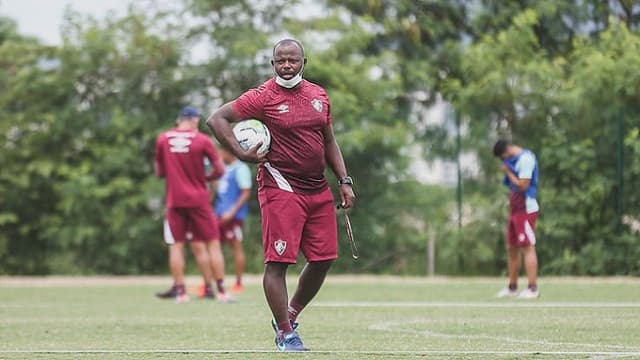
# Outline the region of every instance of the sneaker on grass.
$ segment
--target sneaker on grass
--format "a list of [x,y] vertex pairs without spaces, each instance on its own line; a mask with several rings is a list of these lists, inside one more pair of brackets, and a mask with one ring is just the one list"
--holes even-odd
[[303,342],[296,331],[286,334],[282,334],[276,337],[276,344],[279,350],[283,352],[297,352],[308,351],[309,349],[305,348]]
[[220,293],[220,291],[217,295],[217,301],[224,304],[233,303],[237,302],[237,298],[231,294],[226,293]]
[[231,287],[229,291],[233,294],[239,294],[243,292],[244,292],[244,287],[242,284],[238,284],[236,283]]
[[206,294],[206,288],[204,284],[199,284],[201,285],[194,286],[189,288],[189,293],[199,298],[201,298],[205,296]]
[[180,304],[188,302],[190,299],[189,295],[185,292],[185,293],[180,294],[175,297],[175,302],[178,304]]
[[502,289],[496,294],[497,299],[498,298],[514,297],[518,296],[518,292],[517,290],[513,290],[507,287]]
[[171,288],[164,292],[156,293],[156,297],[163,299],[174,299],[176,303],[183,303],[189,301],[189,297],[183,287],[178,286],[174,285]]
[[155,293],[156,297],[163,299],[168,299],[175,298],[175,297],[177,294],[177,287],[175,286],[170,287],[167,291]]
[[530,288],[528,288],[524,290],[518,295],[518,299],[537,299],[540,295],[539,291],[536,289],[534,290]]

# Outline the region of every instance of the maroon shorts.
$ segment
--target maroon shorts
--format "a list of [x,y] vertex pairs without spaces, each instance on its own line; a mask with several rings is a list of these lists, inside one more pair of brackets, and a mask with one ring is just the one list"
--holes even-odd
[[300,249],[308,262],[315,262],[336,259],[338,251],[337,234],[337,221],[333,196],[329,188],[313,195],[298,194],[275,188],[266,187],[259,190],[258,195],[262,218],[262,232],[265,263],[270,262],[295,263]]
[[226,242],[241,241],[243,240],[243,220],[237,219],[232,219],[231,221],[225,222],[220,221],[220,230],[221,240]]
[[166,208],[166,217],[164,227],[164,236],[166,244],[181,243],[187,240],[202,241],[206,242],[220,239],[220,235],[218,225],[218,221],[209,204],[205,204],[199,207],[187,208]]
[[507,233],[508,247],[518,247],[535,246],[536,242],[535,231],[535,225],[538,214],[538,212],[530,213],[520,212],[510,215]]

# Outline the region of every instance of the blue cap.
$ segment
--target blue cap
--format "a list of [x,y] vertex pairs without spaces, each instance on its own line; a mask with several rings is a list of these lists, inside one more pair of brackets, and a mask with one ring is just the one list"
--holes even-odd
[[179,113],[179,117],[200,117],[200,113],[199,112],[195,107],[191,106],[185,106]]

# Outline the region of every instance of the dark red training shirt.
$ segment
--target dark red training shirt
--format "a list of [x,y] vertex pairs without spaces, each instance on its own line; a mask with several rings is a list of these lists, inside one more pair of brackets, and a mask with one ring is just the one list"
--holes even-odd
[[[166,208],[185,207],[196,207],[209,202],[209,193],[207,187],[207,180],[218,179],[225,171],[219,156],[214,147],[212,140],[207,136],[195,130],[183,130],[173,129],[162,133],[157,138],[155,150],[155,163],[157,175],[166,178]],[[205,156],[213,165],[210,174],[205,174],[204,163]]]
[[272,140],[270,151],[267,156],[268,162],[260,166],[258,177],[259,186],[276,187],[286,191],[311,194],[316,193],[327,187],[327,182],[324,176],[325,164],[325,147],[323,129],[331,123],[329,98],[323,88],[304,79],[299,86],[293,89],[286,89],[276,84],[274,77],[257,88],[247,91],[232,103],[232,109],[243,119],[255,118],[263,122],[270,131]]

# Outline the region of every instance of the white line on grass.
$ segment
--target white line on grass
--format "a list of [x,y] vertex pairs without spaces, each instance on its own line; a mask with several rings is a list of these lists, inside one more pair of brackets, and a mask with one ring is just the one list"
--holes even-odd
[[[365,301],[352,301],[330,302],[324,301],[314,302],[312,306],[333,308],[352,307],[411,307],[440,308],[456,308],[460,307],[473,308],[640,308],[640,302],[541,302],[526,300],[513,300],[515,301],[459,302],[422,302],[388,301],[373,302]],[[54,307],[58,304],[31,304],[27,305],[19,304],[0,304],[0,308],[14,308],[33,307],[42,308]]]
[[427,319],[418,319],[411,321],[394,321],[377,323],[369,326],[369,330],[374,330],[395,333],[401,333],[419,335],[435,338],[471,341],[476,340],[489,340],[504,343],[511,343],[550,346],[570,346],[590,348],[604,348],[625,350],[632,351],[636,351],[635,348],[622,345],[607,344],[587,343],[562,342],[542,340],[534,340],[523,338],[516,338],[505,336],[496,336],[480,334],[479,335],[457,334],[453,334],[433,331],[428,329],[414,329],[410,326],[417,325],[427,325],[431,322]]
[[511,301],[507,302],[493,301],[495,302],[428,302],[382,301],[378,302],[356,301],[330,302],[315,302],[313,306],[320,307],[334,307],[338,308],[345,307],[409,307],[454,308],[462,307],[465,308],[640,308],[640,302],[534,302],[525,300],[515,302]]
[[[534,351],[513,351],[491,350],[426,350],[404,351],[400,350],[396,351],[339,350],[338,350],[321,350],[317,351],[310,351],[310,353],[323,354],[358,354],[381,355],[564,355],[587,356],[613,356],[617,357],[640,356],[640,351]],[[241,354],[264,353],[279,353],[279,351],[273,350],[216,350],[194,349],[178,349],[118,350],[103,350],[98,349],[94,350],[0,350],[0,354],[186,354],[193,353],[216,354]]]

